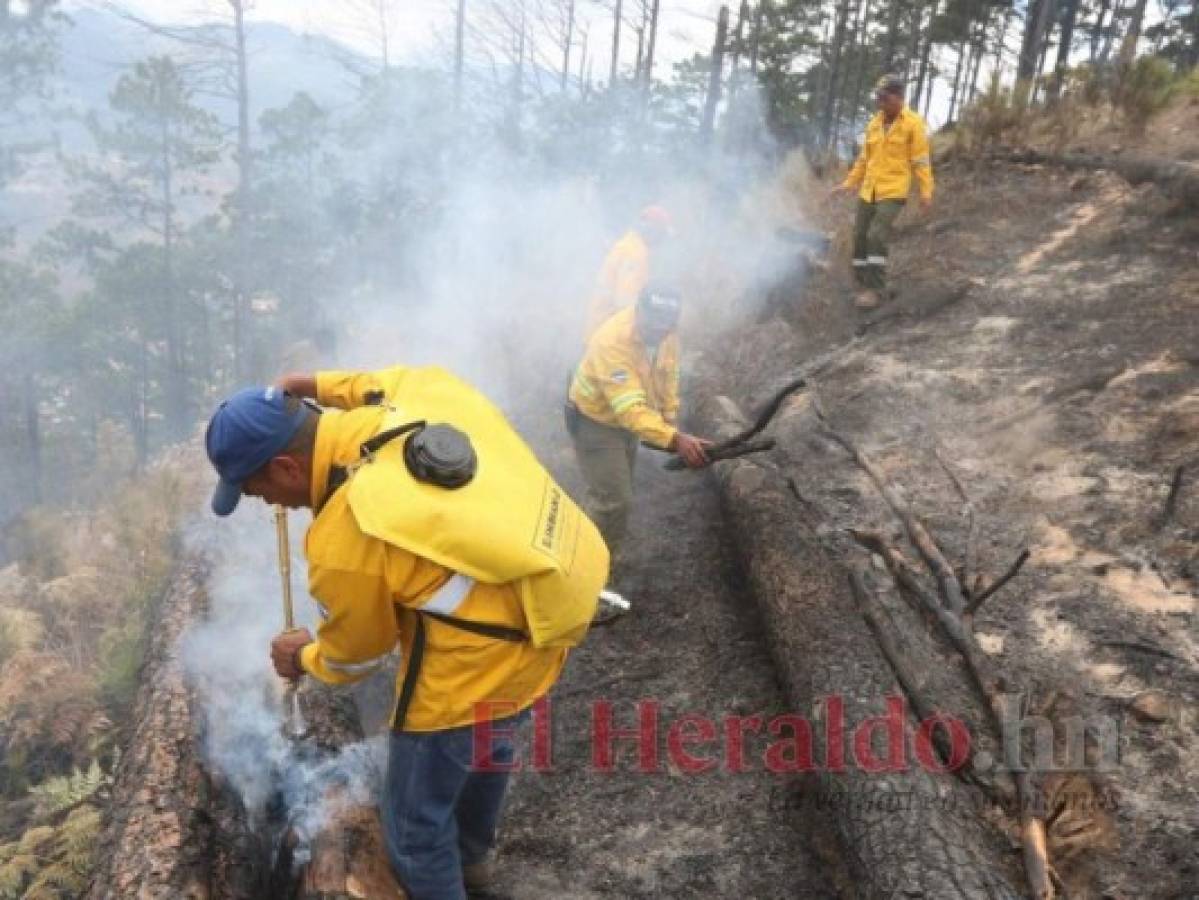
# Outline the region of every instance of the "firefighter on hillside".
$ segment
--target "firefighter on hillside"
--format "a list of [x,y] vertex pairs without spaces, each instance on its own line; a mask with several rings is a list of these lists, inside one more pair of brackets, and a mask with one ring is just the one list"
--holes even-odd
[[843,183],[833,190],[833,194],[858,191],[858,200],[854,231],[852,271],[859,289],[854,303],[861,309],[874,309],[886,296],[886,269],[892,228],[910,193],[913,174],[917,180],[921,210],[931,207],[934,188],[929,145],[924,120],[904,103],[904,82],[896,76],[886,75],[876,85],[875,97],[878,111],[867,127],[861,152]]
[[611,316],[635,303],[651,277],[651,257],[672,233],[671,219],[666,210],[659,206],[649,206],[642,210],[638,223],[617,241],[605,258],[589,308],[586,337],[590,338]]
[[619,560],[633,497],[633,476],[639,441],[678,454],[689,467],[700,468],[709,464],[705,448],[710,443],[677,429],[679,404],[679,344],[676,331],[680,312],[680,296],[671,289],[651,285],[643,290],[636,305],[616,313],[592,336],[571,382],[566,409],[567,425],[586,486],[585,507],[590,518],[597,524],[612,554],[614,572],[619,570]]

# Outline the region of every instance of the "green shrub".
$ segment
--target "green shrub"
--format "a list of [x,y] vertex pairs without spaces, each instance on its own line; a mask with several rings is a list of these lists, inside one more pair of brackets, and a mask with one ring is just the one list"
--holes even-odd
[[1179,83],[1172,65],[1161,57],[1145,56],[1138,59],[1121,75],[1117,92],[1118,104],[1130,129],[1136,134],[1143,134],[1148,123],[1154,116],[1166,108],[1178,87]]
[[968,150],[992,145],[1006,139],[1019,139],[1027,120],[1028,84],[1018,85],[1014,89],[1001,86],[997,77],[993,76],[986,91],[964,110],[960,125],[962,146]]

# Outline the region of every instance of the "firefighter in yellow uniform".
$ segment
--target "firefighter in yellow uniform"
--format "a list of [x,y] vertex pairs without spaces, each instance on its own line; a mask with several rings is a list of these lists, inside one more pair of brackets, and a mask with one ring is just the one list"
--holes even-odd
[[613,315],[591,338],[570,385],[566,411],[567,425],[586,487],[585,508],[602,533],[612,555],[614,571],[618,569],[633,497],[633,476],[639,441],[678,454],[690,468],[707,466],[706,442],[677,428],[679,404],[679,341],[676,333],[681,304],[676,291],[652,285],[643,291],[636,305]]
[[634,304],[651,278],[651,253],[662,245],[671,232],[671,220],[668,212],[660,206],[649,206],[642,210],[637,225],[620,238],[605,257],[590,304],[586,333],[588,339],[615,313]]
[[[224,402],[212,417],[206,437],[208,455],[220,477],[212,506],[217,515],[229,515],[243,494],[288,507],[310,507],[315,515],[305,541],[310,593],[319,602],[322,620],[315,638],[304,629],[282,633],[271,644],[275,670],[286,679],[309,674],[328,684],[347,685],[378,669],[398,642],[402,650],[382,816],[389,855],[397,876],[412,900],[464,898],[468,888],[485,887],[514,745],[512,729],[557,680],[567,656],[565,645],[538,646],[529,639],[528,578],[494,583],[466,575],[476,543],[484,556],[505,541],[518,513],[509,498],[491,510],[468,507],[483,491],[525,491],[533,525],[514,544],[519,555],[563,523],[569,523],[572,585],[595,598],[607,577],[607,555],[597,530],[566,501],[554,502],[552,522],[538,512],[557,488],[502,416],[475,390],[441,369],[397,367],[373,373],[331,372],[284,376],[275,387],[243,390]],[[480,770],[474,739],[476,722],[489,724],[490,745]],[[432,517],[413,527],[406,518],[424,506]],[[466,433],[432,422],[466,423]],[[582,620],[589,623],[596,607],[592,600]],[[394,428],[391,423],[407,417],[417,420]]]
[[862,150],[843,183],[833,193],[858,191],[852,264],[854,277],[859,289],[855,304],[862,309],[874,309],[885,296],[888,250],[894,223],[910,195],[913,175],[918,185],[921,209],[926,211],[931,205],[934,187],[929,144],[924,120],[904,103],[904,82],[897,77],[888,75],[878,80],[875,96],[878,111],[867,126]]

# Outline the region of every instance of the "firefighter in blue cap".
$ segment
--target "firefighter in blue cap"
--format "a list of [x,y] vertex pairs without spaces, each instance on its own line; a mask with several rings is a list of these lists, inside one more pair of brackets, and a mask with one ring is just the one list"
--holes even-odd
[[218,516],[231,514],[244,494],[291,508],[310,507],[315,515],[305,541],[310,593],[320,603],[322,620],[315,637],[303,629],[285,632],[273,640],[270,654],[278,675],[293,680],[307,674],[337,686],[353,683],[381,667],[398,641],[402,649],[381,818],[392,867],[411,900],[458,900],[491,881],[491,854],[515,747],[513,727],[558,679],[568,652],[586,634],[608,573],[608,552],[597,529],[552,479],[498,410],[481,393],[442,369],[397,367],[376,372],[324,372],[284,377],[285,386],[242,390],[219,406],[205,435],[208,456],[220,477],[211,504]]

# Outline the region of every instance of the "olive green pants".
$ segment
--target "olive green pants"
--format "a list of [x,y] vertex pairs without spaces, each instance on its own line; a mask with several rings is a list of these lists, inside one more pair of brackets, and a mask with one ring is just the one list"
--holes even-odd
[[888,249],[895,220],[905,205],[905,200],[879,200],[872,203],[858,198],[854,232],[853,271],[855,279],[861,287],[881,291],[885,289]]
[[586,512],[599,529],[609,549],[615,567],[624,540],[633,499],[633,477],[638,447],[638,437],[627,430],[604,425],[580,414],[572,438],[579,467],[587,488],[583,505]]

